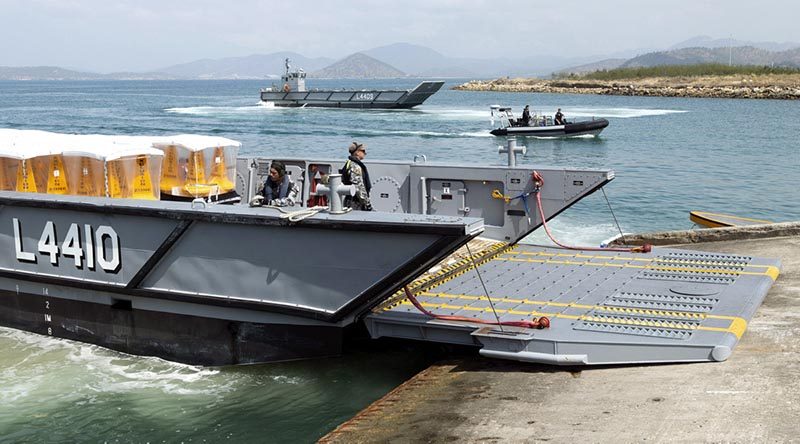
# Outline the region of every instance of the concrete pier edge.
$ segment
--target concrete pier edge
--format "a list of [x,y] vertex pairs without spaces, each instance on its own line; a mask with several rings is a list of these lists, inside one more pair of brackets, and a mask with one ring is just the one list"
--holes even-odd
[[626,235],[622,238],[615,239],[610,245],[635,245],[650,244],[655,246],[674,245],[680,245],[711,242],[760,239],[800,235],[800,222],[784,222],[778,223],[731,227],[703,229],[668,231]]

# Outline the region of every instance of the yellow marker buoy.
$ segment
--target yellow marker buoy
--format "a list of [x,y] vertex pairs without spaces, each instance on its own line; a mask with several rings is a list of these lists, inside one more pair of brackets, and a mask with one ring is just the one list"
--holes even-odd
[[20,192],[31,192],[36,193],[38,190],[33,171],[32,164],[30,160],[23,159],[20,166],[17,171],[16,190]]
[[192,151],[189,156],[189,160],[187,166],[187,177],[184,189],[191,195],[196,197],[202,195],[207,195],[212,194],[219,189],[217,186],[207,183],[204,162],[204,153],[201,151]]
[[79,171],[76,172],[72,171],[70,172],[78,174],[77,194],[84,196],[101,196],[105,195],[105,190],[103,190],[101,186],[100,177],[97,172],[98,167],[102,167],[102,161],[85,156],[81,156]]
[[178,151],[176,145],[169,145],[164,148],[164,158],[160,183],[160,187],[161,191],[167,194],[174,194],[173,190],[182,188],[183,182],[183,175],[182,175],[178,165]]
[[235,187],[234,183],[228,178],[223,147],[216,147],[214,153],[213,159],[214,163],[212,167],[212,174],[209,182],[218,186],[220,193],[225,193],[233,190]]
[[125,198],[129,196],[125,180],[124,169],[121,164],[121,160],[117,159],[112,161],[107,162],[107,171],[108,191],[109,197],[116,198]]
[[133,198],[138,199],[156,200],[158,198],[154,190],[151,177],[148,159],[148,156],[140,155],[135,159],[136,173],[133,180]]
[[47,194],[69,194],[69,190],[63,163],[63,159],[61,155],[52,155],[50,159],[50,165],[47,183]]

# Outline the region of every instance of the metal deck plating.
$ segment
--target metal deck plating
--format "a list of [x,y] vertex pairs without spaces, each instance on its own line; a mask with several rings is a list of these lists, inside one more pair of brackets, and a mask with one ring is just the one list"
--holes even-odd
[[[365,321],[373,337],[385,336],[480,346],[484,356],[548,364],[575,365],[712,361],[722,361],[728,358],[779,273],[780,264],[778,260],[665,248],[658,248],[647,254],[594,251],[575,251],[525,245],[491,249],[477,258],[478,268],[501,321],[515,321],[547,316],[551,322],[550,329],[534,330],[437,320],[420,313],[410,302],[399,295],[369,315]],[[434,314],[464,316],[493,322],[495,318],[478,276],[469,259],[465,259],[417,282],[411,287],[421,305]]]

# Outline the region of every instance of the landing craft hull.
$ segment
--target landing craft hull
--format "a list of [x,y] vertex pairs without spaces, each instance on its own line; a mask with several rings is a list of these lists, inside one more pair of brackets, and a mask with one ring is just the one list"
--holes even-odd
[[243,206],[194,209],[187,203],[97,199],[88,204],[79,198],[2,192],[0,196],[0,296],[0,325],[97,344],[128,353],[150,355],[192,364],[218,365],[289,360],[339,354],[342,327],[352,322],[355,315],[381,300],[402,283],[414,278],[483,230],[479,219],[379,214],[320,215],[291,225],[275,211]]
[[315,107],[365,109],[409,109],[421,104],[441,88],[445,82],[424,81],[412,90],[332,90],[290,91],[286,92],[265,90],[261,91],[261,101],[281,107]]
[[[246,204],[196,206],[192,203],[10,192],[0,192],[0,325],[99,345],[138,355],[149,355],[191,364],[216,365],[280,361],[338,355],[344,327],[368,319],[372,310],[423,273],[454,273],[443,259],[477,235],[485,236],[484,241],[512,244],[614,178],[614,171],[447,165],[422,162],[369,161],[374,212],[331,213],[326,210],[295,221],[283,211],[306,211],[319,202],[317,177],[340,170],[344,162],[338,160],[240,158],[236,160],[236,193],[249,203],[266,178],[272,162],[280,159],[301,191],[298,201],[308,206],[286,209],[250,207]],[[504,267],[501,276],[522,279],[529,270],[510,272]],[[540,176],[545,186],[536,188]],[[533,205],[534,194],[542,205]]]
[[[50,285],[48,289],[50,296],[4,290],[0,291],[0,325],[35,333],[99,345],[111,349],[136,355],[153,356],[184,363],[214,366],[249,363],[273,362],[339,355],[341,349],[342,329],[336,326],[304,325],[288,321],[243,321],[238,309],[219,308],[215,311],[208,311],[201,316],[178,313],[197,311],[197,307],[190,304],[173,303],[174,313],[163,308],[144,309],[139,305],[146,300],[138,298],[136,308],[116,303],[89,302],[68,297],[75,289]],[[99,292],[95,295],[102,300],[118,298],[120,294]],[[2,287],[8,288],[11,281],[2,278]],[[148,299],[151,304],[164,305],[163,301]]]
[[603,129],[607,127],[609,123],[607,119],[596,119],[596,120],[577,122],[564,125],[536,126],[515,126],[504,128],[499,128],[491,131],[491,134],[498,136],[505,136],[514,135],[540,137],[572,137],[589,135],[596,136],[600,134]]

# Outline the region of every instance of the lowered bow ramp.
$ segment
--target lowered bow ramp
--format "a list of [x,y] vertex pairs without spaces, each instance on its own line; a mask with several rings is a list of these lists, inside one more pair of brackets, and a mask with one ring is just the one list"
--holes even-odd
[[[646,254],[630,253],[574,251],[519,245],[478,260],[478,269],[487,286],[500,321],[516,321],[545,316],[552,322],[549,329],[535,330],[506,326],[502,327],[431,319],[400,296],[367,316],[367,324],[373,337],[386,336],[479,346],[484,356],[545,364],[574,365],[723,361],[728,358],[779,273],[780,261],[743,256],[662,248]],[[412,290],[421,304],[435,314],[468,317],[491,322],[496,320],[476,272],[469,261],[462,261],[434,278],[417,284]]]

